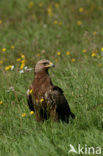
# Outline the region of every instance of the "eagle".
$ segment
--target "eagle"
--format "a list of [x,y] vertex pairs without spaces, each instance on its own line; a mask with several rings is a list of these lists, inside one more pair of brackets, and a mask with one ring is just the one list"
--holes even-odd
[[34,71],[35,77],[32,83],[27,91],[27,99],[28,105],[31,111],[34,111],[35,117],[37,121],[43,121],[49,119],[53,121],[58,121],[69,122],[69,117],[75,118],[75,116],[71,111],[68,103],[63,93],[63,90],[57,86],[53,85],[53,84],[49,75],[48,70],[51,67],[55,67],[55,66],[51,61],[44,59],[39,61],[38,61],[35,67]]

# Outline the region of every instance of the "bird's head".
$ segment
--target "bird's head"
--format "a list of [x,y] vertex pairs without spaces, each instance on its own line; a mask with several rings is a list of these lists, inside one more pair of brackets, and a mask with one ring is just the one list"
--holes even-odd
[[51,67],[55,67],[55,66],[51,61],[44,59],[39,61],[38,61],[35,67],[35,73],[42,71],[46,71]]

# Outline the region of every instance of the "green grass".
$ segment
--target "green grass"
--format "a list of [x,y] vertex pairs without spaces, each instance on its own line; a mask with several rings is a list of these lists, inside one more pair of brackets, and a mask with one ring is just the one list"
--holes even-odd
[[[0,25],[0,60],[3,60],[3,64],[0,64],[0,100],[4,102],[0,106],[0,152],[1,156],[45,156],[63,156],[74,155],[68,153],[70,148],[68,144],[72,144],[77,150],[78,144],[84,145],[95,147],[99,146],[102,147],[102,152],[101,156],[103,155],[103,53],[101,49],[103,46],[103,10],[102,8],[103,4],[102,0],[74,0],[58,0],[54,1],[46,0],[43,1],[37,0],[32,1],[34,5],[30,7],[30,0],[12,0],[8,1],[0,0],[0,19],[2,22]],[[19,73],[20,67],[20,63],[15,60],[19,58],[21,53],[25,55],[26,62],[25,66],[33,68],[37,61],[44,58],[49,59],[56,65],[56,68],[50,69],[50,75],[54,84],[62,88],[71,108],[72,112],[76,115],[76,119],[72,121],[68,124],[60,122],[61,123],[51,123],[50,121],[46,121],[43,123],[36,123],[34,115],[30,115],[30,111],[28,108],[26,98],[26,92],[33,79],[34,75],[33,71],[22,74]],[[5,72],[5,67],[9,65],[14,65],[15,67],[13,71],[9,70]],[[11,86],[14,87],[15,91],[6,92]],[[48,9],[52,12],[52,16],[48,16]],[[65,55],[67,51],[70,51],[70,56]],[[83,12],[79,12],[79,8],[84,8]],[[22,113],[26,113],[26,117],[21,117]],[[87,49],[86,53],[81,52],[83,49]],[[15,45],[15,49],[11,49],[11,45]],[[2,48],[6,48],[6,52],[2,52]],[[62,53],[59,57],[57,54],[58,51]],[[81,20],[81,25],[76,24]],[[97,56],[91,56],[94,52]],[[71,62],[73,58],[75,58],[75,62]]]

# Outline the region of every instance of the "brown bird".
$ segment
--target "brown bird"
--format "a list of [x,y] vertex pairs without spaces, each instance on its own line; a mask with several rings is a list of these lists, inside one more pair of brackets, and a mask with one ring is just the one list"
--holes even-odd
[[49,118],[54,121],[58,121],[61,120],[67,122],[69,121],[69,117],[75,118],[75,116],[71,111],[67,101],[63,93],[62,89],[56,86],[54,86],[51,80],[49,75],[48,70],[50,67],[54,67],[54,64],[48,60],[43,59],[43,60],[38,61],[35,67],[35,77],[33,81],[31,86],[30,87],[27,92],[27,99],[29,108],[33,111],[35,111],[35,116],[37,121],[44,121],[45,119],[49,119]]

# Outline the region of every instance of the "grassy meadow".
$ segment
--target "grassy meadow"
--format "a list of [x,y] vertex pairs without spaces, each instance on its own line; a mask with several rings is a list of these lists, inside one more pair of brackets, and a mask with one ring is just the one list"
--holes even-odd
[[[45,1],[37,0],[0,0],[0,156],[68,156],[68,155],[72,156],[77,154],[69,153],[71,143],[77,150],[79,144],[84,147],[85,145],[95,147],[102,147],[102,154],[99,156],[103,156],[103,1],[101,0],[43,0]],[[49,71],[51,78],[54,84],[62,88],[72,111],[76,116],[76,120],[70,120],[70,124],[62,123],[53,123],[49,121],[45,121],[44,123],[37,123],[35,120],[35,111],[33,115],[28,108],[26,98],[26,92],[34,77],[34,70],[29,70],[34,67],[37,61],[44,58],[52,61],[57,66]]]

